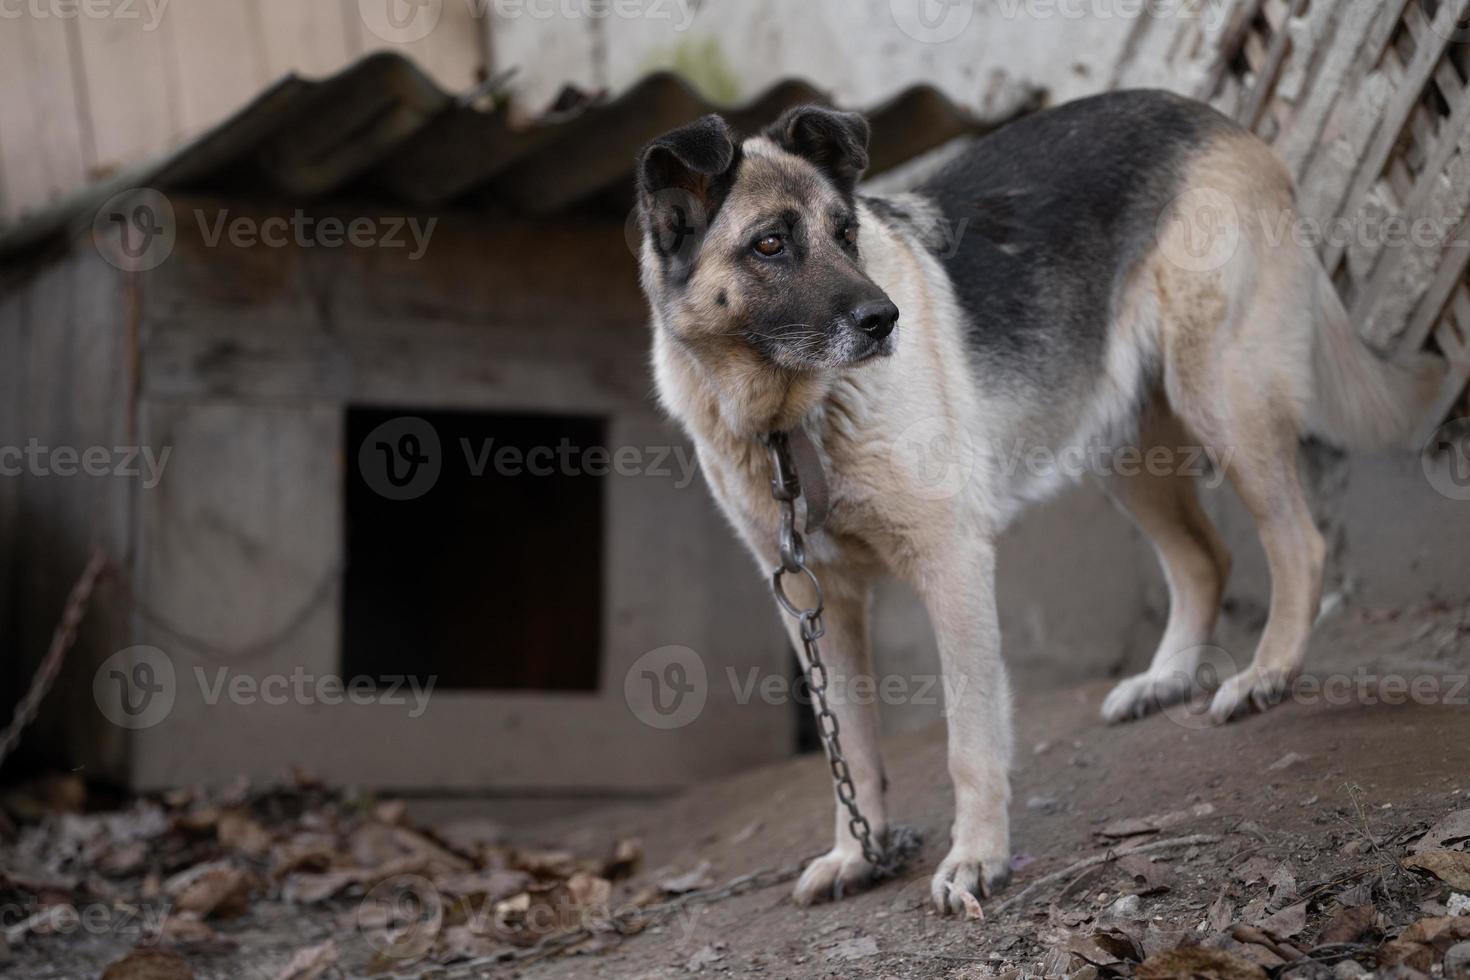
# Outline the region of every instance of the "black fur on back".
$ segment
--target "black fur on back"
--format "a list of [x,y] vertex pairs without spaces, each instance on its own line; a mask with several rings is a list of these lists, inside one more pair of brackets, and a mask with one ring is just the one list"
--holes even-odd
[[1140,90],[1103,94],[1022,118],[981,139],[913,189],[938,207],[947,228],[933,247],[948,272],[968,321],[970,348],[987,373],[1020,377],[1043,386],[1081,366],[1100,366],[1113,309],[1127,273],[1153,246],[1158,219],[1169,202],[1182,192],[1183,164],[1196,152],[1235,124],[1206,105],[1160,91]]

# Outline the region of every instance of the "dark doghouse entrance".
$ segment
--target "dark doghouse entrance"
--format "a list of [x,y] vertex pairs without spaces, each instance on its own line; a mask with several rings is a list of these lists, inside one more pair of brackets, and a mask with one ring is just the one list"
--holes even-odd
[[342,660],[344,677],[398,675],[435,676],[436,689],[597,691],[602,637],[604,476],[590,475],[578,463],[587,449],[607,444],[603,420],[566,416],[348,408],[346,423],[345,569],[342,608]]

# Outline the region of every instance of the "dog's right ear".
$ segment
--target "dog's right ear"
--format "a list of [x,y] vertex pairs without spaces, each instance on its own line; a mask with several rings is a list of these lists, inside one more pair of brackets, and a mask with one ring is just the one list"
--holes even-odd
[[655,139],[641,152],[638,168],[639,209],[643,230],[659,257],[687,267],[727,191],[738,151],[732,131],[720,116],[711,114]]

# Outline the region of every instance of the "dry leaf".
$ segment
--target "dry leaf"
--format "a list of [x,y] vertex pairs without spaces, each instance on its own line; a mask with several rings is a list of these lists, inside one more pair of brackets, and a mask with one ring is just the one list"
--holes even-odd
[[634,874],[642,859],[642,845],[637,839],[624,839],[618,841],[610,858],[605,862],[601,871],[601,877],[614,881],[629,877]]
[[1171,866],[1166,862],[1150,860],[1149,854],[1130,854],[1122,856],[1117,862],[1118,868],[1129,877],[1140,895],[1146,895],[1169,891],[1176,881],[1176,876]]
[[1211,980],[1266,980],[1267,973],[1255,964],[1228,952],[1200,947],[1187,947],[1173,950],[1150,957],[1139,966],[1136,975],[1137,980],[1197,980],[1202,977]]
[[1358,905],[1341,910],[1324,926],[1317,938],[1317,944],[1322,945],[1357,942],[1364,935],[1375,929],[1377,920],[1377,912],[1373,905]]
[[574,907],[580,909],[606,909],[610,902],[612,890],[611,882],[598,876],[585,872],[578,872],[566,881],[566,888]]
[[1462,941],[1470,940],[1470,917],[1462,916],[1447,916],[1422,919],[1406,928],[1399,938],[1404,941],[1426,944],[1441,952],[1445,951],[1451,946]]
[[225,847],[253,857],[260,857],[269,853],[275,839],[257,822],[247,815],[238,811],[230,811],[220,815],[215,827],[219,842]]
[[1306,925],[1307,902],[1303,901],[1287,907],[1262,920],[1257,924],[1260,929],[1278,940],[1288,939],[1302,931]]
[[1404,858],[1402,863],[1405,867],[1430,873],[1455,889],[1462,891],[1470,891],[1470,853],[1444,850],[1431,850],[1418,853]]
[[709,861],[703,861],[693,870],[680,875],[676,875],[662,880],[658,884],[659,889],[667,894],[676,895],[700,890],[712,884],[711,867]]
[[1228,932],[1235,921],[1233,903],[1222,893],[1212,905],[1209,910],[1206,917],[1207,928],[1212,936]]
[[246,910],[256,883],[254,876],[223,861],[196,866],[177,875],[165,882],[164,891],[174,899],[176,911],[193,912],[202,917],[236,915]]
[[138,949],[127,954],[107,967],[101,976],[101,980],[193,980],[194,973],[182,957],[172,951],[153,949]]
[[1411,853],[1452,848],[1465,845],[1470,839],[1470,807],[1451,813],[1432,826],[1421,839],[1409,848]]
[[276,980],[317,980],[338,961],[338,952],[335,942],[330,939],[323,943],[299,950],[284,969],[277,975]]
[[831,947],[827,954],[827,958],[832,961],[845,962],[878,955],[880,951],[877,941],[873,937],[863,936],[840,941]]

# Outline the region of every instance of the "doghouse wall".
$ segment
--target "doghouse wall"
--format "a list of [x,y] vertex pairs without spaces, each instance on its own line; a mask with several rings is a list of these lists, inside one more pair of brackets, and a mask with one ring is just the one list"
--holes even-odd
[[[404,788],[484,791],[661,789],[786,756],[795,742],[795,712],[782,703],[737,703],[728,676],[787,674],[791,664],[762,580],[728,532],[696,476],[688,486],[658,472],[611,475],[604,486],[602,668],[596,692],[434,690],[421,714],[412,703],[326,704],[289,695],[279,704],[215,693],[221,680],[252,683],[302,670],[308,678],[341,674],[344,487],[360,451],[344,438],[348,406],[422,413],[453,411],[566,414],[604,419],[609,447],[689,452],[652,403],[643,307],[621,225],[509,225],[484,219],[441,219],[421,260],[388,248],[238,248],[200,235],[220,217],[258,221],[277,212],[230,202],[174,199],[180,238],[170,259],[150,274],[141,351],[144,419],[173,453],[165,491],[142,502],[140,582],[154,609],[139,635],[171,658],[178,681],[178,700],[166,721],[133,735],[134,780],[143,787],[226,778],[239,771],[268,778],[293,763],[337,781]],[[625,679],[643,654],[673,644],[696,652],[709,674],[708,704],[693,722],[671,733],[649,725],[625,696]],[[503,655],[496,622],[488,617],[476,626],[486,656]],[[446,431],[442,467],[468,465]],[[418,673],[413,649],[404,649],[397,671]],[[549,634],[564,625],[554,614],[536,623]],[[497,562],[496,540],[485,540],[482,560]],[[437,570],[403,566],[404,581]],[[578,556],[546,554],[553,567]]]
[[[83,240],[71,254],[11,271],[0,284],[0,457],[0,701],[4,724],[10,721],[9,710],[27,690],[63,612],[67,596],[94,547],[102,547],[111,561],[126,567],[132,555],[131,515],[141,488],[128,459],[142,442],[134,412],[137,292]],[[71,651],[35,723],[26,733],[5,772],[44,767],[79,767],[105,778],[126,778],[124,733],[104,721],[91,696],[94,671],[127,634],[127,617],[116,590],[105,583],[94,596]]]

